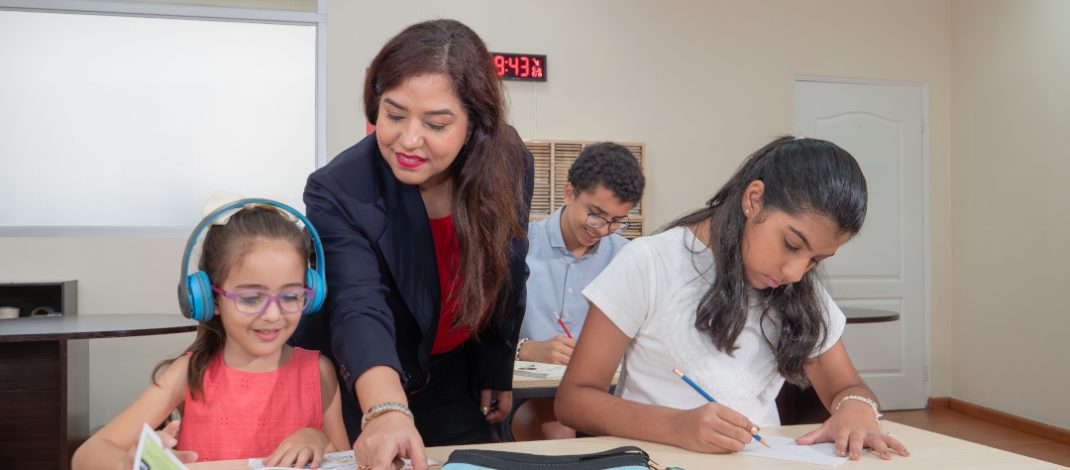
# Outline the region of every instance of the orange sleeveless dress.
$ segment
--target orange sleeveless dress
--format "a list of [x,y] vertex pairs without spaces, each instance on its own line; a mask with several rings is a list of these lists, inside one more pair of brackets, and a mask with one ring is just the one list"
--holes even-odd
[[204,375],[202,396],[195,401],[187,388],[182,418],[176,448],[180,450],[192,450],[197,452],[199,461],[268,457],[287,436],[302,428],[323,429],[319,364],[319,352],[294,347],[289,361],[277,370],[268,372],[245,372],[227,367],[219,353],[212,361]]

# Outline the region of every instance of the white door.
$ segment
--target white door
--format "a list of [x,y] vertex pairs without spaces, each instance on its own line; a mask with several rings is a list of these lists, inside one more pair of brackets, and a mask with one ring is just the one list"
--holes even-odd
[[908,409],[925,407],[928,396],[927,371],[926,279],[927,257],[925,238],[926,222],[926,188],[924,139],[925,85],[823,81],[818,79],[799,79],[794,82],[795,126],[798,135],[829,140],[843,147],[857,159],[866,177],[869,197],[867,216],[860,234],[840,249],[835,257],[823,263],[824,282],[840,307],[863,307],[899,312],[899,321],[849,324],[843,336],[844,343],[856,367],[887,409]]

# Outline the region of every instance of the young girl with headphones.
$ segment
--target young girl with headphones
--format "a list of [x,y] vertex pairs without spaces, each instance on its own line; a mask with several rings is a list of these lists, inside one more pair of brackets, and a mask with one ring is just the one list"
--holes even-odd
[[[591,434],[621,436],[670,444],[697,451],[721,453],[738,451],[753,440],[759,426],[780,425],[775,399],[784,381],[813,386],[832,416],[819,428],[798,439],[797,443],[834,442],[839,455],[857,459],[866,447],[887,460],[893,452],[908,455],[903,443],[881,432],[877,399],[855,370],[840,338],[847,320],[814,275],[814,268],[860,231],[867,211],[867,185],[859,165],[849,153],[832,143],[816,139],[782,137],[757,150],[703,208],[679,218],[660,233],[632,241],[583,292],[590,302],[587,321],[556,398],[556,413],[564,424]],[[623,357],[623,366],[615,397],[605,392]],[[684,371],[709,397],[698,394],[675,370]]]
[[[323,255],[315,230],[299,212],[275,201],[255,199],[229,203],[209,214],[195,229],[186,246],[179,289],[180,305],[185,316],[201,321],[194,343],[179,357],[162,362],[153,372],[153,382],[134,403],[86,441],[76,452],[73,462],[74,469],[130,468],[143,422],[156,429],[176,408],[181,410],[182,422],[172,421],[159,433],[165,445],[175,448],[177,457],[186,462],[261,457],[267,466],[318,466],[325,452],[349,449],[341,412],[338,384],[331,361],[315,352],[286,345],[304,313],[312,313],[320,307],[326,290],[322,281]],[[200,271],[187,276],[188,262],[200,232],[209,224],[199,264]],[[309,267],[310,235],[316,258],[315,270]],[[291,219],[300,220],[309,232],[307,236]]]

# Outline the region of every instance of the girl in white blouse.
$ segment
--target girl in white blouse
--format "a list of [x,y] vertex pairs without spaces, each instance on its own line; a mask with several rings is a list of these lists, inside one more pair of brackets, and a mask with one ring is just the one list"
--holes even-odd
[[[816,279],[813,268],[861,230],[867,207],[866,181],[855,159],[841,148],[824,140],[781,137],[753,153],[705,207],[675,220],[663,232],[631,242],[583,292],[591,304],[585,328],[557,395],[556,414],[564,424],[590,434],[607,434],[670,444],[697,451],[723,453],[741,450],[763,426],[780,424],[774,399],[785,381],[813,387],[832,415],[820,428],[798,439],[798,443],[835,442],[839,453],[856,460],[866,446],[888,459],[891,452],[908,455],[902,443],[880,431],[877,399],[855,370],[840,339],[846,318]],[[679,367],[719,401],[710,404],[672,372]],[[624,364],[615,397],[606,393],[621,358]]]

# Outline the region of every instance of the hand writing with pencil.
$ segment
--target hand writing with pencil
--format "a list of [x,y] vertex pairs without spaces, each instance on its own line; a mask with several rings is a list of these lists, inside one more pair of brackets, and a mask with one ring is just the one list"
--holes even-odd
[[573,339],[563,336],[556,336],[549,339],[542,341],[529,340],[524,342],[519,352],[519,359],[527,361],[536,362],[567,365],[569,362],[576,344]]
[[[749,436],[742,441],[744,446],[753,439],[769,448],[769,446],[758,434],[758,426],[751,422],[745,417],[734,410],[720,405],[715,398],[706,391],[683,372],[679,369],[673,367],[673,372],[693,389],[707,400],[710,405],[718,405],[718,411],[724,415],[718,414],[720,421],[714,421],[714,424],[726,423],[737,426],[742,426]],[[738,430],[733,429],[720,425],[718,431],[727,437],[733,437],[738,435]],[[738,449],[735,442],[729,441],[730,447],[726,447],[718,445],[719,448],[726,449],[722,452],[731,452],[742,450],[742,446]]]
[[757,433],[758,427],[743,415],[720,403],[708,403],[697,408],[686,410],[681,410],[673,421],[677,424],[670,439],[677,446],[694,451],[710,453],[728,453],[740,451],[754,439],[752,435]]

